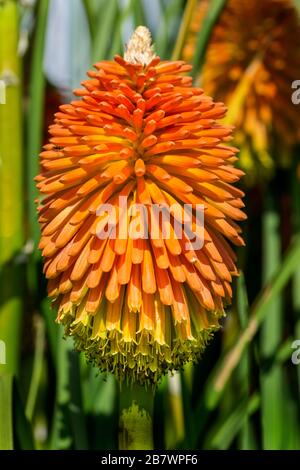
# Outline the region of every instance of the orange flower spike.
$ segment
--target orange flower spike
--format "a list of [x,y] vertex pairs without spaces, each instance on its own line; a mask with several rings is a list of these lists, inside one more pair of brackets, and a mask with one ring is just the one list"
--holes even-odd
[[[240,149],[240,165],[246,171],[247,181],[252,184],[262,177],[269,177],[273,173],[276,162],[285,167],[290,163],[294,145],[300,142],[299,122],[300,118],[300,107],[295,105],[291,98],[293,81],[299,78],[300,62],[300,24],[299,15],[293,1],[289,0],[228,0],[212,32],[209,42],[205,62],[202,70],[201,83],[205,90],[217,100],[223,101],[228,108],[227,121],[235,125],[235,140]],[[182,57],[188,61],[192,60],[195,50],[197,35],[202,26],[210,7],[210,0],[199,0],[196,5]],[[276,149],[277,162],[274,161],[274,153],[269,149]],[[207,135],[212,135],[209,129]]]
[[[124,58],[117,56],[114,61],[103,61],[96,64],[97,71],[87,73],[90,78],[82,83],[84,89],[75,91],[80,100],[61,106],[50,129],[51,138],[41,154],[41,171],[36,184],[45,195],[41,200],[39,213],[42,235],[40,246],[45,260],[44,272],[49,280],[49,292],[58,307],[58,321],[64,325],[66,334],[73,335],[77,347],[102,370],[114,372],[120,380],[126,378],[155,384],[164,372],[180,368],[188,361],[197,359],[214,331],[219,328],[218,319],[223,316],[225,303],[230,301],[232,276],[236,275],[235,256],[226,239],[238,245],[243,244],[236,222],[244,219],[242,193],[231,185],[243,174],[232,167],[232,162],[237,150],[226,144],[232,128],[218,124],[217,120],[224,116],[224,106],[205,95],[201,89],[192,87],[190,78],[184,74],[191,68],[182,61],[160,61],[153,51],[149,30],[140,26],[130,40]],[[197,218],[197,203],[203,208],[204,222]],[[191,208],[186,218],[185,203]]]

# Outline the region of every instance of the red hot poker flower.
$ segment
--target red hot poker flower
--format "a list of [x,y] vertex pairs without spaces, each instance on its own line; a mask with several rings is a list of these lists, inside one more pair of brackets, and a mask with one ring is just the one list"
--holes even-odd
[[[41,155],[41,173],[37,178],[39,191],[45,195],[39,208],[39,219],[42,231],[40,246],[45,260],[44,271],[48,281],[49,296],[55,299],[58,310],[58,321],[64,324],[66,333],[72,335],[78,348],[103,370],[114,372],[120,378],[126,377],[143,382],[156,382],[164,372],[178,368],[199,356],[213,332],[219,327],[219,318],[224,315],[224,305],[230,302],[232,294],[230,285],[233,275],[237,274],[235,255],[229,244],[242,245],[241,231],[236,221],[244,220],[242,192],[231,184],[239,180],[242,172],[234,167],[236,149],[226,145],[231,136],[231,128],[217,123],[225,115],[223,103],[216,103],[199,88],[192,87],[191,78],[185,75],[191,68],[182,61],[161,61],[152,50],[150,34],[146,28],[139,26],[130,41],[124,58],[116,56],[114,61],[101,61],[95,65],[96,71],[88,72],[89,79],[82,83],[84,88],[74,92],[80,99],[61,106],[49,131],[51,136]],[[191,230],[204,245],[193,245],[183,220],[185,204],[194,210],[189,212]],[[196,216],[197,205],[204,207],[204,226]],[[158,218],[154,207],[162,208],[169,218]],[[116,221],[111,223],[108,207],[115,208]],[[144,215],[134,207],[138,204],[144,208]],[[126,202],[125,209],[121,202],[124,198]],[[178,237],[178,226],[183,229]]]

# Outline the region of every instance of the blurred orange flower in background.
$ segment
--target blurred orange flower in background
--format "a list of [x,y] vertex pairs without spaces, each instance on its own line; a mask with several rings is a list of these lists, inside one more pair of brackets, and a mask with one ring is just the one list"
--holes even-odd
[[[235,143],[240,149],[240,164],[246,172],[248,181],[253,182],[258,178],[270,175],[275,165],[274,154],[279,164],[284,166],[290,163],[291,150],[300,139],[299,121],[300,117],[300,107],[292,103],[292,81],[299,79],[300,61],[300,24],[297,12],[290,0],[266,0],[262,1],[252,0],[228,0],[214,29],[210,38],[204,66],[202,70],[201,83],[206,93],[225,103],[229,110],[226,122],[236,126]],[[183,53],[184,60],[191,60],[195,51],[196,36],[206,15],[210,1],[199,1]]]
[[[103,370],[113,372],[120,378],[126,377],[143,382],[156,382],[164,371],[180,368],[185,362],[198,358],[211,334],[219,327],[219,318],[224,315],[224,305],[231,301],[231,277],[237,274],[235,255],[227,241],[237,245],[244,245],[236,221],[244,220],[242,192],[231,184],[239,180],[242,172],[234,167],[236,149],[226,144],[231,138],[231,127],[219,124],[218,120],[225,116],[225,106],[221,103],[216,103],[199,88],[193,87],[186,73],[191,67],[182,61],[161,61],[152,51],[150,36],[146,28],[139,27],[133,35],[124,58],[116,56],[114,61],[103,61],[96,64],[96,71],[88,71],[89,79],[83,82],[84,88],[74,92],[81,99],[61,106],[49,131],[51,136],[41,155],[41,173],[37,178],[39,191],[44,195],[39,208],[39,219],[42,231],[40,246],[45,259],[44,272],[49,281],[48,291],[58,308],[58,321],[64,324],[66,333],[74,336],[77,347]],[[176,236],[176,215],[172,214],[168,226],[170,237],[163,238],[163,221],[155,219],[154,204],[163,205],[168,211],[173,204],[183,213],[183,204],[204,205],[204,243],[202,249],[194,249],[184,229],[182,238]],[[123,223],[134,223],[136,227],[143,227],[144,221],[140,213],[134,213],[130,210],[136,202],[145,206],[151,227],[157,225],[159,237],[153,238],[149,229],[148,237],[120,237]],[[106,211],[99,216],[102,205],[110,203],[120,218],[113,228]],[[192,225],[194,233],[200,233],[201,229],[193,211]],[[98,238],[99,225],[109,235],[105,238]],[[120,206],[120,196],[125,197],[127,202],[125,209]],[[116,228],[116,238],[110,234]]]

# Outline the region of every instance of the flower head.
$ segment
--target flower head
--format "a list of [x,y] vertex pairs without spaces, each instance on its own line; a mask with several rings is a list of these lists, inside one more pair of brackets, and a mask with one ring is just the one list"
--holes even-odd
[[[74,92],[80,99],[61,106],[49,131],[51,136],[41,155],[41,174],[37,177],[39,191],[44,194],[39,211],[42,234],[40,245],[45,260],[44,271],[48,280],[49,292],[58,308],[58,321],[64,324],[66,333],[74,336],[77,347],[103,370],[114,372],[119,378],[128,377],[141,382],[156,382],[163,372],[179,368],[186,362],[198,357],[211,335],[219,326],[219,318],[224,315],[224,305],[231,300],[231,278],[236,275],[235,256],[228,242],[243,245],[237,221],[245,219],[240,190],[231,185],[241,177],[241,171],[234,167],[236,149],[225,144],[231,137],[231,128],[218,124],[217,120],[225,115],[225,107],[206,96],[200,88],[194,88],[186,73],[191,67],[182,61],[160,61],[150,46],[148,30],[139,27],[129,44],[124,58],[116,56],[114,61],[103,61],[96,64],[96,71],[88,72],[89,79],[83,82],[83,88]],[[197,205],[204,208],[204,220],[196,214]],[[189,226],[183,223],[185,215],[189,219]],[[191,209],[185,214],[184,203]]]
[[[296,106],[291,100],[293,81],[299,78],[300,62],[300,23],[298,13],[290,0],[228,0],[212,33],[209,43],[205,62],[202,72],[201,83],[205,91],[226,104],[229,108],[230,122],[236,127],[235,142],[240,149],[240,164],[247,174],[248,181],[254,180],[261,175],[267,176],[273,172],[275,155],[279,164],[284,165],[288,163],[293,145],[300,140],[299,122],[300,118],[300,106]],[[199,2],[191,27],[190,33],[183,54],[184,59],[190,60],[194,52],[196,37],[209,7],[209,0]]]

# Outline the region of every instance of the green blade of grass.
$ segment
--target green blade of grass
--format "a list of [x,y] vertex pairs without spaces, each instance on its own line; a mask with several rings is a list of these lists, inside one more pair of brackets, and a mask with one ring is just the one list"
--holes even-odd
[[[37,19],[36,28],[32,51],[32,55],[30,68],[29,101],[27,119],[27,177],[28,199],[29,235],[34,242],[34,246],[37,247],[40,233],[36,212],[36,206],[35,201],[38,196],[38,192],[33,178],[39,173],[39,162],[38,155],[41,150],[43,126],[44,94],[45,86],[45,79],[43,71],[44,46],[48,7],[48,0],[40,0],[37,4]],[[39,256],[39,252],[36,250],[34,255]],[[31,284],[35,283],[34,279]]]
[[[297,172],[297,166],[300,164],[297,160],[295,154],[295,162],[292,171],[292,194],[293,208],[292,206],[293,214],[292,220],[293,222],[293,229],[295,233],[300,233],[300,189],[299,180]],[[295,272],[292,281],[292,299],[295,322],[294,333],[294,339],[300,339],[300,264],[298,268]],[[300,397],[300,369],[299,365],[296,369],[298,384],[298,393]]]
[[88,20],[89,28],[91,39],[93,41],[95,37],[96,31],[96,24],[95,17],[94,13],[93,6],[90,0],[83,0],[83,2],[85,9],[87,20]]
[[112,60],[116,54],[123,54],[124,46],[122,36],[123,27],[132,20],[134,27],[136,26],[134,13],[136,6],[135,0],[129,0],[127,4],[122,8],[120,6],[118,13],[115,23],[114,28],[114,34],[112,38],[112,42],[107,55],[108,59]]
[[146,20],[142,4],[139,0],[129,0],[124,6],[123,8],[120,8],[120,13],[119,17],[121,28],[121,30],[123,25],[129,22],[131,22],[134,28],[135,28],[140,25],[146,25]]
[[[85,417],[83,411],[82,398],[81,381],[79,363],[79,356],[76,351],[72,350],[70,354],[70,377],[69,381],[70,385],[70,396],[69,413],[71,421],[72,432],[74,437],[74,448],[77,450],[82,450],[89,449],[89,447]],[[74,348],[73,343],[71,348]]]
[[202,23],[202,27],[198,33],[196,43],[193,62],[192,65],[193,65],[192,76],[195,79],[200,73],[204,62],[206,51],[212,31],[226,3],[226,0],[211,0],[209,9]]
[[260,401],[259,395],[256,392],[251,398],[247,397],[235,406],[232,412],[225,419],[223,418],[219,421],[217,421],[211,430],[207,439],[204,445],[204,449],[215,449],[224,450],[229,448],[232,442],[245,423],[249,416],[250,416],[258,409]]
[[[237,310],[241,331],[245,329],[247,325],[249,312],[249,305],[245,280],[243,273],[241,272],[237,282]],[[237,374],[239,386],[241,394],[249,398],[250,394],[250,352],[247,348],[237,368]],[[245,418],[239,434],[239,449],[244,450],[249,450],[252,448],[251,433],[251,428],[248,414]]]
[[300,261],[300,234],[294,240],[292,245],[286,254],[281,265],[276,272],[265,286],[259,295],[251,308],[248,325],[241,335],[235,346],[231,349],[216,367],[217,372],[213,384],[213,392],[209,399],[209,405],[213,408],[217,402],[219,394],[222,392],[230,375],[238,363],[244,351],[256,333],[264,318],[265,318],[274,299],[283,289],[297,268]]
[[167,376],[163,376],[161,381],[158,386],[155,396],[154,417],[153,429],[154,439],[154,449],[166,449],[166,438],[167,428],[166,430],[168,416],[166,412],[168,387],[167,380]]
[[11,374],[4,374],[0,376],[0,435],[0,450],[13,450],[13,434],[12,411],[12,402],[13,382]]
[[84,412],[89,418],[89,426],[91,430],[90,435],[90,448],[96,450],[100,448],[102,450],[117,449],[118,445],[117,441],[118,427],[117,394],[117,384],[113,375],[109,374],[99,373],[98,369],[86,363],[86,358],[81,356],[80,366],[82,379]]
[[[295,273],[293,279],[292,289],[293,305],[296,319],[294,331],[294,338],[296,339],[300,339],[300,268],[299,266]],[[300,366],[295,366],[297,367],[296,374],[297,372],[298,386],[298,393],[300,397]]]
[[124,45],[123,44],[121,30],[122,20],[120,16],[121,15],[119,15],[115,25],[115,30],[111,47],[107,56],[109,60],[112,60],[116,54],[122,54],[123,52]]
[[45,326],[42,317],[38,316],[35,319],[35,326],[36,334],[34,356],[32,373],[26,405],[26,409],[25,413],[27,418],[31,423],[33,416],[42,374],[45,342]]
[[57,376],[56,405],[51,440],[51,449],[63,450],[72,448],[77,449],[89,449],[86,424],[82,404],[81,382],[78,353],[74,351],[74,346],[71,338],[62,339],[63,329],[60,327],[57,350]]
[[284,411],[284,431],[282,437],[282,450],[299,450],[300,446],[300,431],[298,414],[299,412],[299,399],[291,392],[292,386],[292,382],[285,379],[282,385],[285,402]]
[[[162,13],[160,22],[155,38],[155,50],[157,54],[163,59],[168,59],[171,53],[171,49],[174,42],[173,33],[175,27],[180,16],[182,10],[183,0],[174,0],[165,7],[161,4],[161,9]],[[177,49],[179,50],[181,46],[178,43]],[[176,50],[173,54],[174,55],[179,53]],[[184,24],[184,21],[181,23]],[[193,4],[195,1],[193,0]]]
[[63,450],[70,449],[72,445],[72,437],[70,424],[68,416],[68,405],[70,397],[69,388],[69,366],[67,353],[68,349],[71,351],[70,339],[67,344],[62,337],[63,333],[63,329],[60,325],[59,330],[59,334],[56,347],[57,349],[56,376],[56,388],[55,405],[50,442],[50,450]]
[[198,432],[194,434],[193,447],[197,443],[199,436],[203,429],[211,412],[217,405],[222,395],[228,380],[240,361],[246,348],[247,348],[258,330],[260,325],[267,314],[274,298],[281,292],[299,265],[300,259],[300,235],[295,237],[294,241],[286,254],[280,267],[265,286],[257,298],[250,310],[249,320],[247,326],[241,334],[235,345],[223,356],[218,361],[207,381],[204,391],[200,398],[195,411],[195,419],[198,424]]
[[[90,14],[92,15],[92,19],[94,20],[95,24],[96,28],[99,15],[100,13],[101,15],[102,10],[105,6],[107,2],[106,0],[88,0],[87,3],[89,3],[89,6],[88,6]],[[84,2],[87,0],[83,0]]]
[[193,388],[194,370],[194,363],[187,363],[184,369],[181,373],[182,402],[184,417],[184,423],[183,427],[184,433],[183,440],[181,444],[183,446],[180,448],[191,448],[191,438],[195,431],[195,425],[197,428],[197,423],[195,423],[193,414],[193,410],[191,406],[192,392]]
[[146,18],[142,2],[139,0],[133,0],[133,16],[135,27],[136,27],[140,25],[146,25]]
[[[282,439],[284,430],[283,415],[284,406],[283,399],[283,392],[282,388],[283,380],[282,368],[280,364],[273,363],[271,366],[267,364],[276,352],[281,342],[282,320],[282,302],[279,296],[274,296],[272,301],[269,306],[269,315],[266,315],[261,327],[260,344],[260,355],[265,364],[260,374],[261,390],[261,411],[263,448],[270,450],[277,450],[282,448]],[[264,282],[268,282],[273,275],[280,267],[280,256],[281,247],[279,231],[279,216],[274,210],[267,210],[263,216],[263,276]]]
[[109,46],[112,42],[112,31],[115,31],[115,26],[118,13],[118,0],[110,0],[101,11],[101,14],[98,21],[96,33],[93,45],[92,59],[94,62],[97,61],[102,60],[107,57]]
[[55,313],[51,307],[51,302],[48,298],[44,298],[41,304],[41,309],[44,321],[45,321],[46,335],[47,337],[54,366],[57,367],[57,345],[58,341],[59,327],[55,320]]
[[193,15],[197,6],[197,0],[188,0],[186,4],[184,12],[179,31],[172,55],[172,60],[178,60],[181,56],[184,45],[189,29],[192,18]]
[[23,155],[21,97],[21,65],[18,53],[19,27],[19,11],[17,2],[9,0],[0,3],[0,79],[5,88],[3,96],[5,102],[0,102],[0,159],[1,163],[0,180],[0,336],[5,354],[4,363],[0,363],[0,374],[18,372],[21,335],[22,307],[22,297],[23,279],[21,265],[17,263],[23,244]]
[[34,450],[35,448],[32,430],[30,423],[26,417],[24,407],[18,388],[16,381],[14,384],[13,398],[14,408],[14,430],[18,447],[22,450]]
[[[286,401],[285,414],[286,419],[289,425],[285,427],[285,431],[283,434],[283,448],[291,450],[299,449],[300,445],[300,429],[298,416],[299,412],[300,380],[300,366],[293,363],[293,367],[289,367],[290,376],[292,380],[283,384]],[[294,274],[292,281],[292,300],[294,323],[294,337],[286,340],[286,357],[292,364],[291,357],[291,346],[294,340],[300,338],[300,268],[298,267]],[[294,162],[291,173],[292,201],[292,220],[293,226],[292,228],[295,233],[300,233],[300,191],[298,173],[297,168],[300,162],[294,154]],[[293,387],[295,374],[297,378],[297,386],[296,391]],[[300,2],[297,0],[299,12],[300,10]]]

